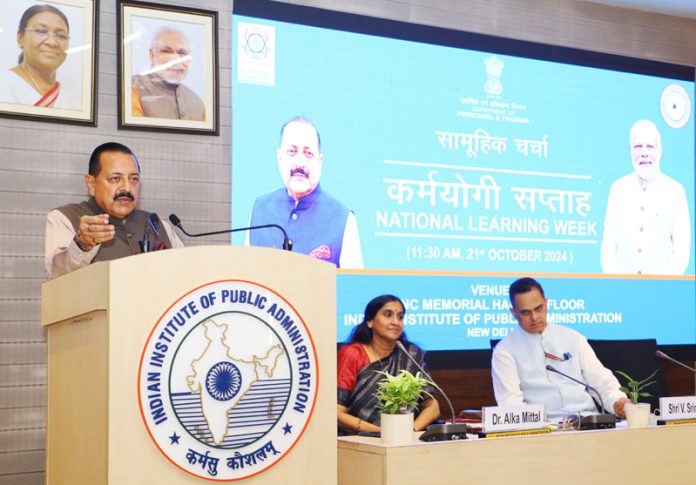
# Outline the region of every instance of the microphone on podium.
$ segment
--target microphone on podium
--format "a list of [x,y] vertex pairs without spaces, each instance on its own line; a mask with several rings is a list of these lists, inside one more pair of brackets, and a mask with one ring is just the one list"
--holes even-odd
[[562,372],[550,365],[546,365],[547,370],[558,374],[584,387],[586,392],[594,399],[595,396],[598,400],[601,408],[600,412],[603,414],[598,414],[579,417],[580,425],[579,429],[582,430],[616,428],[616,415],[607,412],[604,408],[604,404],[601,396],[597,390],[588,384]]
[[256,229],[271,228],[277,228],[283,233],[283,243],[282,248],[288,251],[292,251],[292,243],[289,239],[286,231],[282,226],[275,224],[269,224],[237,228],[223,230],[210,232],[198,233],[188,233],[183,227],[179,218],[174,214],[170,214],[169,221],[186,235],[190,237],[199,237],[222,234],[256,230]]
[[429,426],[427,430],[418,438],[423,441],[435,441],[458,440],[467,439],[466,434],[467,428],[465,423],[456,423],[456,416],[451,402],[445,393],[434,381],[432,377],[408,352],[401,341],[396,340],[396,345],[416,366],[432,383],[444,398],[449,406],[452,417],[452,423],[436,424]]
[[692,372],[696,373],[696,369],[689,366],[677,360],[658,350],[657,352],[656,350],[656,356],[664,360],[666,360],[676,364],[689,370]]
[[159,232],[157,228],[160,222],[158,215],[155,213],[151,213],[146,222],[143,239],[140,244],[141,253],[146,253],[151,251],[151,242],[149,238],[149,234],[150,230],[155,234],[155,238],[159,236]]

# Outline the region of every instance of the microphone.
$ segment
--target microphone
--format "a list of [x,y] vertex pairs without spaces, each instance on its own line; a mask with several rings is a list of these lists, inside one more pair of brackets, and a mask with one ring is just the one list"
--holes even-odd
[[547,370],[558,374],[584,387],[586,392],[594,399],[596,397],[600,403],[601,409],[601,414],[580,417],[580,430],[597,429],[615,428],[616,418],[614,414],[609,413],[605,410],[602,398],[599,392],[594,388],[588,384],[562,372],[550,365],[546,365]]
[[465,423],[456,423],[456,416],[451,402],[445,393],[434,381],[432,377],[408,352],[401,341],[397,340],[396,345],[416,366],[433,384],[435,388],[439,391],[446,401],[450,409],[452,416],[452,423],[436,424],[429,426],[427,430],[418,438],[423,441],[439,441],[467,439],[466,434],[467,428]]
[[151,251],[151,242],[149,239],[149,234],[150,228],[155,235],[155,237],[159,237],[159,232],[157,226],[159,223],[159,216],[155,213],[151,213],[149,217],[146,222],[143,239],[140,243],[141,253],[146,253]]
[[179,218],[174,214],[170,214],[169,221],[186,235],[190,237],[198,237],[230,233],[245,231],[249,231],[258,229],[275,227],[281,231],[283,235],[283,244],[282,248],[287,251],[292,251],[292,243],[289,239],[286,231],[282,226],[275,224],[269,224],[237,228],[223,230],[210,232],[199,233],[193,234],[186,231],[183,227]]
[[660,358],[674,363],[691,371],[692,372],[696,373],[696,369],[689,366],[677,360],[672,358],[666,354],[658,350],[655,355]]

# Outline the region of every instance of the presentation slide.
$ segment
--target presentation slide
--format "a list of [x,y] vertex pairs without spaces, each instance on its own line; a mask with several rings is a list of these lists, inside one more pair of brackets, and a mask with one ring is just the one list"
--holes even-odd
[[[235,226],[276,222],[286,228],[299,251],[339,264],[337,325],[339,342],[348,338],[367,302],[376,295],[393,292],[407,302],[406,330],[410,338],[429,350],[488,349],[490,339],[502,338],[517,325],[509,311],[506,288],[515,278],[528,275],[539,279],[546,290],[551,321],[575,328],[590,339],[657,338],[659,344],[696,344],[696,290],[694,282],[694,69],[477,35],[268,2],[235,1],[233,21],[232,156],[232,221]],[[317,144],[281,140],[281,127],[294,118],[319,132]],[[265,229],[252,236],[234,235],[233,244],[283,245],[278,229]],[[306,178],[309,194],[292,197],[298,191],[290,179],[296,175],[288,143],[304,154],[299,174]]]

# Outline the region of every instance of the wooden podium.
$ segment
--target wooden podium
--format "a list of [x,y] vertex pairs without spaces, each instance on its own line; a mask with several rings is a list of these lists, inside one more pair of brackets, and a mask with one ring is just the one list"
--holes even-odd
[[46,477],[49,485],[85,485],[190,484],[224,480],[215,476],[201,478],[182,469],[159,450],[141,413],[139,395],[139,371],[146,343],[152,338],[155,325],[182,296],[212,282],[240,281],[259,285],[282,296],[303,320],[313,342],[317,367],[314,411],[303,432],[277,462],[240,481],[251,484],[336,484],[337,470],[336,439],[336,327],[335,266],[302,255],[268,248],[217,246],[200,246],[180,249],[154,252],[93,265],[44,283],[42,287],[42,323],[48,331],[47,456]]

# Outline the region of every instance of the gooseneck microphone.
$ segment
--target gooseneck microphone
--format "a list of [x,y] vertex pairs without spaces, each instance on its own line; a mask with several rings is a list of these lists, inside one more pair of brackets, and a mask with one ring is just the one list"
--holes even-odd
[[155,236],[156,237],[160,236],[157,227],[160,221],[158,215],[155,213],[151,213],[146,222],[145,227],[143,239],[140,244],[141,253],[146,253],[151,251],[151,242],[149,238],[149,233],[151,229]]
[[658,350],[657,352],[656,350],[656,356],[662,359],[669,361],[687,369],[691,371],[692,372],[696,373],[696,369],[689,366],[677,360]]
[[169,221],[186,235],[190,237],[199,237],[222,234],[256,230],[266,228],[276,228],[282,232],[283,236],[283,243],[282,248],[288,251],[292,251],[292,243],[289,239],[286,231],[282,226],[275,224],[269,224],[237,228],[201,233],[188,233],[183,227],[179,218],[174,214],[170,214]]
[[420,440],[425,441],[435,441],[458,440],[467,439],[466,434],[467,428],[465,423],[456,423],[456,416],[451,402],[445,393],[434,381],[432,377],[409,353],[404,346],[402,342],[397,340],[396,345],[416,366],[431,382],[440,393],[446,401],[450,409],[452,416],[452,423],[436,424],[429,426],[427,430],[420,436]]
[[609,413],[605,410],[602,398],[599,392],[594,388],[588,384],[560,371],[551,365],[546,365],[547,370],[558,374],[584,387],[586,392],[592,397],[598,399],[601,409],[601,414],[597,415],[586,416],[580,417],[580,429],[583,430],[592,429],[615,428],[616,418],[614,414]]
[[600,411],[603,415],[606,413],[601,395],[599,394],[597,390],[588,384],[562,372],[558,370],[554,367],[550,365],[546,365],[547,370],[558,374],[578,384],[582,385],[591,397],[596,398],[599,402],[601,407]]

